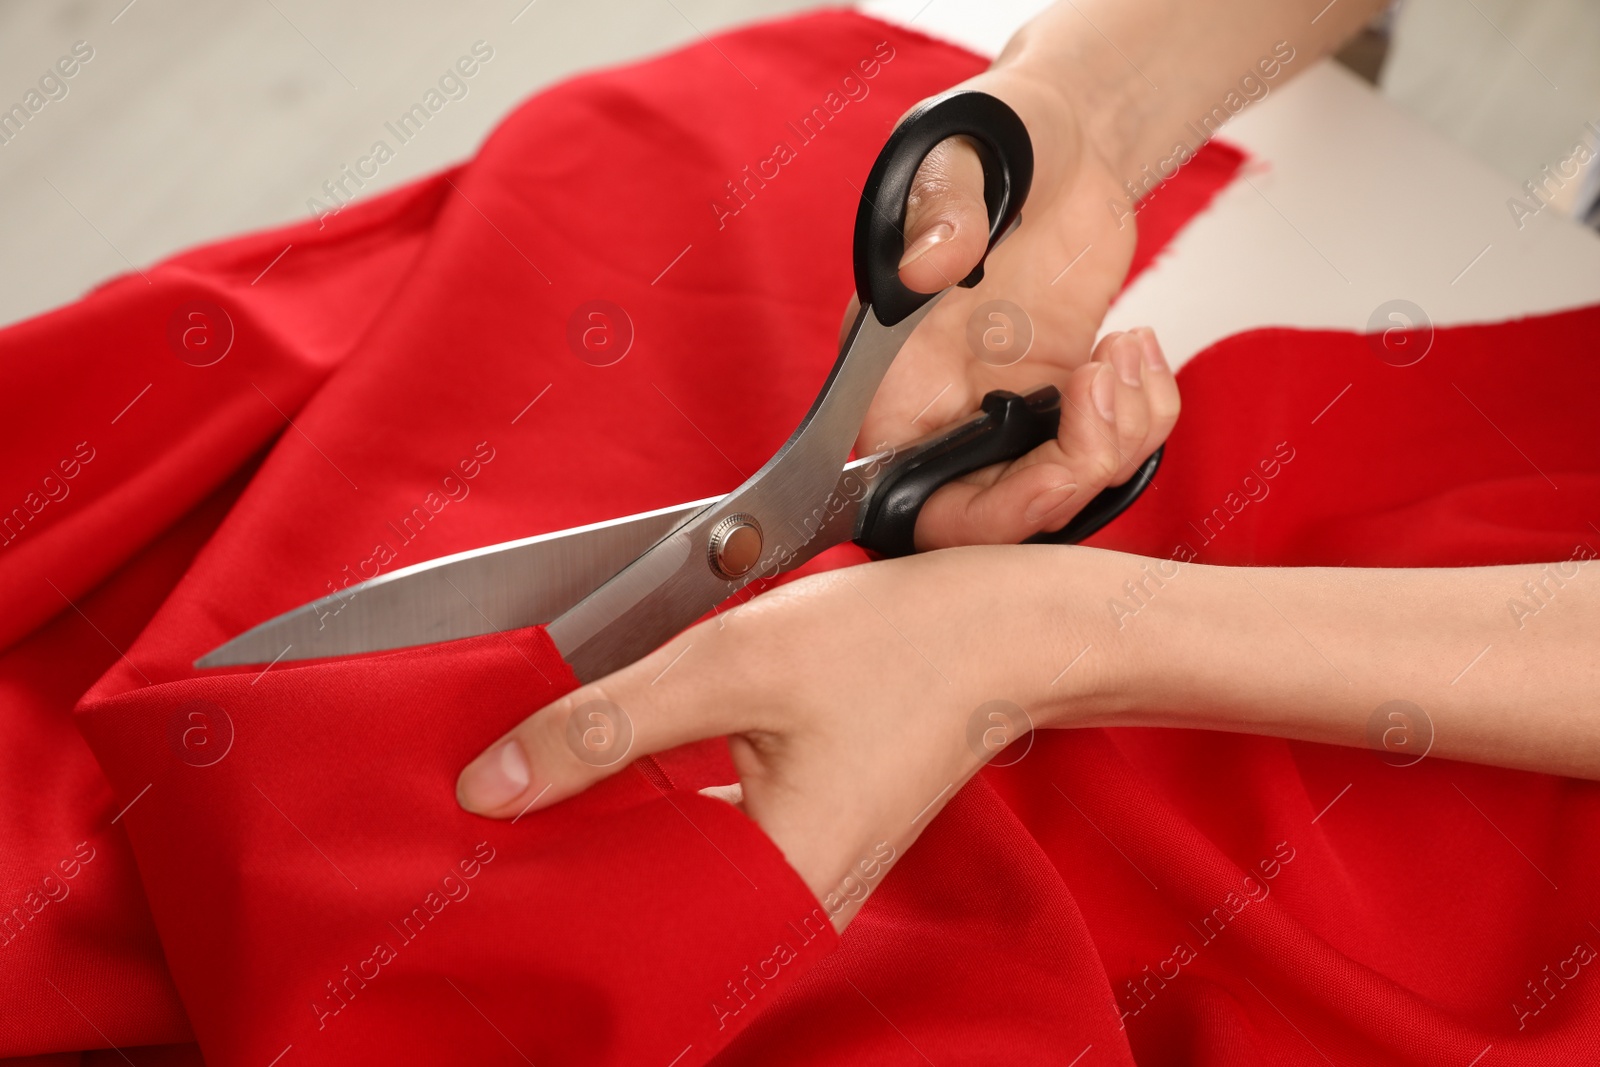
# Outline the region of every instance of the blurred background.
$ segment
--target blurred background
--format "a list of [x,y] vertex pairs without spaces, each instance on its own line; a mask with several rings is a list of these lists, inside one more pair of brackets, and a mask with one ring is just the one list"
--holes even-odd
[[[64,86],[22,125],[0,124],[0,324],[7,324],[74,299],[97,282],[200,242],[253,228],[308,219],[308,198],[331,202],[322,185],[364,156],[378,138],[397,144],[383,124],[394,122],[480,41],[494,53],[463,86],[358,192],[364,198],[468,157],[505,113],[530,94],[573,73],[626,61],[688,43],[731,25],[816,5],[808,0],[390,0],[379,3],[323,3],[316,0],[54,0],[0,3],[0,109],[20,102],[51,71]],[[79,40],[93,49],[86,63],[72,53]]]
[[[815,6],[810,0],[423,0],[330,4],[304,0],[67,0],[0,5],[0,110],[0,167],[0,326],[72,300],[97,282],[204,240],[309,216],[308,200],[332,204],[324,185],[361,158],[395,121],[479,42],[493,54],[357,193],[364,198],[469,156],[501,117],[529,94],[572,73],[629,60],[699,39],[731,25]],[[1575,146],[1600,147],[1600,0],[1404,0],[1341,53],[1341,62],[1381,87],[1388,97],[1520,184],[1573,160]],[[1593,220],[1600,166],[1587,165],[1578,177],[1544,187],[1557,210]],[[916,25],[938,23],[928,9],[965,4],[987,9],[986,0],[918,0]],[[1037,0],[1020,0],[1001,7],[1039,7]]]

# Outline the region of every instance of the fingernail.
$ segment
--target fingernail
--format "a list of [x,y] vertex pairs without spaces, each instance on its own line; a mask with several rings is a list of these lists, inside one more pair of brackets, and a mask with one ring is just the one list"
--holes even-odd
[[465,769],[458,782],[458,799],[462,807],[470,811],[484,812],[496,809],[525,792],[531,780],[529,765],[520,743],[514,739],[509,739],[496,750],[485,753]]
[[1130,386],[1137,387],[1141,384],[1141,374],[1140,365],[1142,350],[1142,342],[1136,334],[1123,334],[1113,345],[1111,351],[1111,361],[1122,381]]
[[1158,371],[1166,368],[1166,362],[1160,346],[1152,329],[1145,327],[1137,331],[1142,345],[1145,366],[1149,369]]
[[939,222],[907,248],[898,265],[898,269],[903,269],[918,260],[939,244],[946,242],[954,236],[954,229],[949,223]]
[[1116,382],[1115,376],[1110,367],[1100,364],[1090,388],[1092,400],[1099,413],[1108,422],[1114,421],[1115,414],[1114,403]]
[[1071,495],[1076,489],[1076,483],[1070,483],[1063,485],[1059,485],[1038,494],[1029,504],[1025,511],[1024,518],[1029,524],[1038,523],[1070,500]]

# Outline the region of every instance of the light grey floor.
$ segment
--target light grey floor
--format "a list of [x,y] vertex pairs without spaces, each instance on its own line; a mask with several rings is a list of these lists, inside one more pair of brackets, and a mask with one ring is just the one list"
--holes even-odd
[[[358,157],[480,40],[494,56],[378,172],[360,195],[372,194],[467,157],[505,113],[532,92],[572,73],[647,55],[739,23],[814,5],[814,0],[532,0],[325,2],[310,0],[10,0],[0,7],[0,111],[33,98],[38,110],[0,145],[0,324],[11,323],[74,299],[97,282],[188,246],[251,228],[309,217],[307,202]],[[94,53],[68,78],[49,76],[80,40]]]

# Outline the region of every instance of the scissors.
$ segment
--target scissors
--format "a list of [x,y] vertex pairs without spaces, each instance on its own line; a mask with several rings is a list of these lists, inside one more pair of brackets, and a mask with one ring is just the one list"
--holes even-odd
[[[947,482],[983,467],[1015,459],[1057,435],[1062,397],[1053,385],[1021,395],[1000,389],[986,394],[978,414],[916,441],[846,463],[872,398],[905,340],[944,295],[912,292],[898,278],[908,195],[921,161],[948,136],[966,136],[981,156],[990,236],[985,256],[1016,227],[1032,179],[1033,149],[1024,122],[1007,104],[981,91],[954,90],[923,102],[894,129],[863,186],[854,231],[853,266],[860,308],[816,400],[786,443],[749,479],[726,495],[466,551],[394,571],[323,597],[256,626],[196,660],[196,668],[333,657],[418,646],[541,624],[580,682],[593,681],[636,660],[750,584],[794,569],[828,548],[849,540],[885,557],[910,554],[917,515],[932,493]],[[1031,537],[1033,542],[1074,543],[1096,532],[1123,512],[1148,486],[1162,458],[1159,447],[1125,484],[1103,490],[1060,531]],[[982,262],[959,285],[972,288],[984,275]]]

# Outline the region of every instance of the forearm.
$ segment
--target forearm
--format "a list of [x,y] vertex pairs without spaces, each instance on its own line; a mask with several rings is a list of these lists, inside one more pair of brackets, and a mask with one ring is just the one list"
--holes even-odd
[[1016,73],[1052,87],[1075,105],[1090,141],[1119,175],[1142,188],[1165,161],[1187,161],[1177,147],[1193,152],[1226,119],[1336,48],[1384,7],[1377,0],[1205,0],[1060,0],[1019,31],[996,62],[996,70]]
[[[1600,566],[1578,558],[1560,564],[1447,569],[1235,568],[1169,564],[1162,570],[1145,570],[1148,560],[1117,554],[1093,567],[1100,586],[1110,586],[1102,604],[1081,604],[1087,640],[1102,641],[1104,694],[1088,719],[1056,706],[1052,721],[1182,726],[1254,733],[1347,745],[1382,745],[1384,730],[1399,727],[1389,751],[1458,759],[1600,779]],[[1422,710],[1410,718],[1391,718],[1383,706],[1405,700]],[[1081,576],[1083,570],[1064,554],[1060,572]]]

